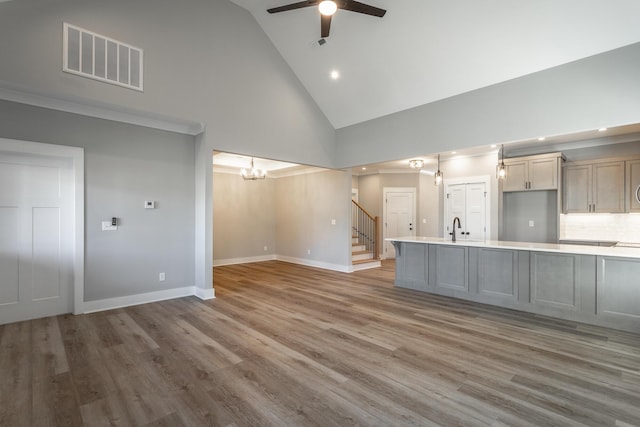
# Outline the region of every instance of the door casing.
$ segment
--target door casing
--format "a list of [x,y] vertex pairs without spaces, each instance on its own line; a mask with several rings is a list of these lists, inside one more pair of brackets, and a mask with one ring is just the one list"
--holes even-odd
[[83,314],[84,294],[84,149],[80,147],[74,147],[0,138],[0,151],[10,155],[35,156],[41,156],[67,160],[71,162],[71,202],[71,227],[73,234],[71,241],[71,246],[72,269],[71,274],[72,310],[74,314]]

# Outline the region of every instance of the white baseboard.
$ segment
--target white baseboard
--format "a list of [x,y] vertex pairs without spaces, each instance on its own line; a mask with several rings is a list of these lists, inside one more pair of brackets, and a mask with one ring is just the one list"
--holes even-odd
[[[137,305],[194,295],[206,300],[196,293],[198,288],[191,286],[189,287],[178,288],[139,294],[84,302],[81,312],[85,314],[101,311]],[[204,289],[201,291],[210,291]]]
[[193,287],[195,288],[195,296],[203,300],[214,299],[215,297],[215,290],[216,289],[212,288],[205,289],[197,287]]
[[276,258],[277,260],[296,264],[336,271],[348,273],[352,272],[353,270],[351,265],[342,265],[323,262],[306,259],[297,258],[279,255],[277,255]]
[[252,257],[236,258],[227,259],[213,260],[213,266],[215,267],[229,265],[259,262],[276,260],[278,255],[272,254],[270,255],[256,256]]

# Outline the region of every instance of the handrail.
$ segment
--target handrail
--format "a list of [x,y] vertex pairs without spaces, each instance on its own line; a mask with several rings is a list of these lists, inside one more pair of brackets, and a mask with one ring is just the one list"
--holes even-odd
[[361,210],[370,218],[371,218],[373,221],[376,217],[367,212],[359,203],[354,200],[352,200],[353,205],[354,204]]
[[371,215],[358,203],[352,199],[352,236],[357,238],[359,245],[364,245],[367,251],[373,253],[374,259],[379,259],[380,249],[379,217]]

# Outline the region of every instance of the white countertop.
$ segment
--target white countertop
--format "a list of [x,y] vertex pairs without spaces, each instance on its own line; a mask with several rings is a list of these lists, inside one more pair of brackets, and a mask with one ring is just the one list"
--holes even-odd
[[473,241],[459,240],[452,242],[450,238],[428,237],[416,236],[406,236],[408,237],[387,238],[386,241],[395,241],[400,242],[466,246],[471,247],[490,248],[535,251],[546,252],[554,252],[586,255],[609,256],[635,258],[640,258],[640,249],[636,248],[618,247],[607,247],[566,244],[534,243],[526,242],[500,241]]

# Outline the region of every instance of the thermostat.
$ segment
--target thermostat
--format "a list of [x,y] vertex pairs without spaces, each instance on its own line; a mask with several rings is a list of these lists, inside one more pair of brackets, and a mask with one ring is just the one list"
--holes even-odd
[[155,201],[145,201],[145,209],[155,209]]

